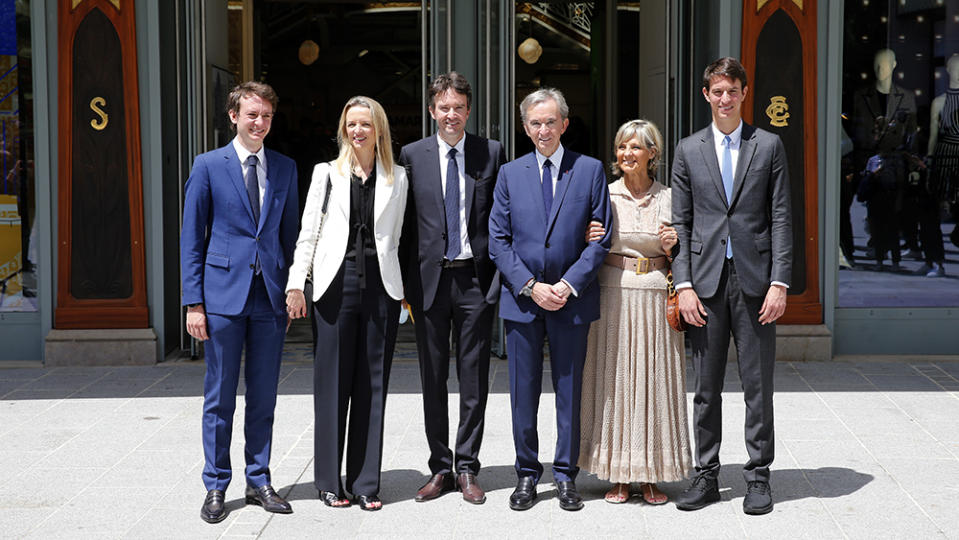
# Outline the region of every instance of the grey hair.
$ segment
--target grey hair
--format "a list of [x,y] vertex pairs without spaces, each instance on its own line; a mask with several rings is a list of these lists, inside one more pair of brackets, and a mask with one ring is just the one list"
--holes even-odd
[[562,119],[567,119],[569,114],[569,108],[564,96],[560,90],[549,87],[543,87],[526,96],[522,101],[520,105],[520,113],[523,124],[527,123],[527,111],[531,108],[550,99],[554,100],[558,106]]
[[615,155],[615,151],[621,144],[634,138],[638,139],[644,148],[653,152],[647,164],[648,174],[651,179],[655,179],[662,159],[662,135],[654,123],[643,119],[629,120],[620,126],[614,140],[614,158],[611,167],[613,176],[623,176],[623,172],[619,167]]

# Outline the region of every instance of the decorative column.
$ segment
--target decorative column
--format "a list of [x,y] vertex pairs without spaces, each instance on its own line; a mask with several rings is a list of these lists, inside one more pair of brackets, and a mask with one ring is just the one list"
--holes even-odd
[[742,58],[750,82],[742,113],[745,121],[779,135],[785,145],[790,173],[793,226],[793,270],[786,313],[779,322],[786,324],[822,324],[823,312],[819,291],[817,125],[817,82],[816,77],[817,41],[816,0],[744,0],[743,15]]
[[59,126],[58,241],[57,299],[53,326],[58,329],[145,328],[149,326],[146,296],[142,190],[134,4],[133,0],[60,0],[58,6]]

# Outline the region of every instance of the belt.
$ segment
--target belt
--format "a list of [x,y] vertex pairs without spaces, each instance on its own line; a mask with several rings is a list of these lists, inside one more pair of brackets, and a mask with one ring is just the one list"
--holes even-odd
[[459,268],[472,267],[474,263],[472,258],[467,259],[456,259],[451,261],[447,259],[443,259],[441,263],[442,268]]
[[649,258],[642,257],[638,258],[609,253],[604,260],[605,264],[611,266],[627,271],[633,271],[637,274],[645,274],[659,269],[668,268],[669,264],[667,258],[664,256]]

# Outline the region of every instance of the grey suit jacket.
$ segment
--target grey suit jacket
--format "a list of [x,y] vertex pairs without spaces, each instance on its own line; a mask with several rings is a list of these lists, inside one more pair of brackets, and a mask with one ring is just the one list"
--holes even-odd
[[678,233],[679,250],[672,265],[675,283],[690,282],[699,297],[708,298],[716,294],[724,262],[727,236],[731,238],[736,269],[743,290],[747,295],[758,297],[765,295],[772,280],[788,284],[791,276],[792,254],[791,211],[788,171],[784,146],[777,135],[744,123],[731,201],[727,201],[715,149],[712,130],[710,126],[680,141],[675,152],[671,184],[672,192],[673,224]]

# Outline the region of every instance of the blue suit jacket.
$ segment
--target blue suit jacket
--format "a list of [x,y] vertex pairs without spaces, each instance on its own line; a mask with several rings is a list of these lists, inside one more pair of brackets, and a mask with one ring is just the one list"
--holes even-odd
[[181,242],[182,301],[184,305],[202,303],[206,312],[227,315],[236,315],[242,312],[251,288],[257,254],[271,303],[278,316],[285,312],[285,288],[298,230],[298,206],[296,166],[292,159],[276,152],[266,149],[267,185],[263,198],[259,225],[254,222],[253,211],[246,191],[240,162],[232,143],[197,157],[186,185]]
[[[570,324],[584,324],[599,318],[599,287],[595,278],[610,248],[611,214],[609,194],[601,162],[566,149],[557,177],[551,213],[546,215],[539,169],[534,154],[530,153],[502,166],[497,179],[490,219],[490,254],[501,274],[500,316],[508,320],[530,323],[537,315],[553,317]],[[564,279],[578,292],[578,296],[570,296],[565,306],[556,312],[543,311],[531,298],[518,295],[530,278],[552,285]],[[600,241],[587,243],[584,237],[590,220],[602,222],[607,232]]]

